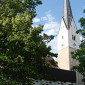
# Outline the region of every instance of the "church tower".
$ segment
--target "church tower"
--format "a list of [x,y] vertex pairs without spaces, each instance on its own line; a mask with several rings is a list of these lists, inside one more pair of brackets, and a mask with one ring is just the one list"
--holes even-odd
[[[79,34],[76,33],[77,29],[77,28],[74,21],[72,13],[70,4],[69,0],[64,0],[63,14],[62,17],[60,28],[58,32],[58,36],[57,34],[58,38],[58,66],[60,69],[71,70],[71,69],[74,65],[78,65],[79,63],[79,62],[73,59],[71,53],[71,52],[75,52],[78,48],[79,50],[80,41]],[[77,71],[77,76],[76,74],[77,78],[76,76],[77,81],[77,85],[84,85],[84,83],[82,81],[83,76],[79,73]]]
[[71,70],[72,66],[73,66],[77,64],[79,63],[77,62],[76,61],[72,59],[71,52],[76,51],[76,49],[79,49],[80,39],[79,38],[79,34],[76,34],[77,28],[74,21],[72,13],[70,4],[69,0],[64,0],[63,14],[62,17],[60,28],[58,34],[58,65],[60,69]]

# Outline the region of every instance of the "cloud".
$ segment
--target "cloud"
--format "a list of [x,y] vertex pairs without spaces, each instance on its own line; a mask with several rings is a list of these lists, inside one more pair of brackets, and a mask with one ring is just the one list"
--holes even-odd
[[80,35],[80,41],[84,40],[85,38],[82,38],[84,37]]
[[57,35],[49,44],[48,42],[48,46],[51,46],[52,50],[51,52],[57,53]]
[[[44,24],[43,31],[41,35],[44,33],[46,33],[48,35],[55,35],[53,36],[57,35],[58,31],[60,25],[55,19],[51,13],[52,13],[51,10],[47,12],[46,11],[46,15],[41,17],[40,19],[38,18],[34,18],[33,21],[34,22],[33,27],[38,26],[38,23],[35,22],[39,22]],[[52,41],[47,44],[47,46],[51,46],[52,49],[51,52],[57,53],[57,36],[52,40]]]
[[45,23],[44,28],[42,29],[47,30],[52,29],[56,30],[57,28],[57,31],[59,27],[59,23],[56,21],[50,21],[52,22]]
[[34,24],[33,23],[32,27],[38,27],[38,25]]
[[41,17],[41,21],[48,21],[44,24],[44,28],[43,28],[45,32],[45,33],[49,35],[49,34],[52,35],[50,34],[54,35],[57,34],[58,30],[60,25],[51,14],[51,11],[49,11],[45,14],[47,15],[43,17]]
[[57,62],[59,60],[55,57],[52,58]]
[[34,18],[33,21],[33,23],[38,22],[40,22],[40,19],[38,18]]
[[45,32],[47,35],[54,35],[55,31],[56,30],[52,29]]
[[41,20],[44,21],[48,20],[47,17],[43,16],[45,17],[41,17]]
[[82,41],[82,38],[84,37],[80,36],[80,41]]
[[[43,27],[44,32],[42,33],[46,33],[48,35],[55,35],[53,36],[57,35],[58,31],[60,24],[56,21],[54,17],[52,16],[51,11],[48,11],[45,16],[41,17],[41,21],[46,21],[44,24],[44,29]],[[51,52],[57,53],[57,36],[51,41],[51,42],[46,45],[51,46],[52,50]]]
[[55,18],[51,15],[51,11],[50,9],[47,13],[46,11],[46,16],[42,17],[41,18],[42,21],[46,21],[50,22],[54,20]]

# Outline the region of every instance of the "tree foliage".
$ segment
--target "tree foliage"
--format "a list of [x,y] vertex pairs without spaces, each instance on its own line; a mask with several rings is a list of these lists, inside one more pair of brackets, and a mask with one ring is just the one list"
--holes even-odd
[[[80,47],[79,45],[80,49],[79,49],[74,53],[72,53],[74,60],[75,58],[78,62],[79,60],[79,65],[74,66],[73,69],[73,70],[77,70],[79,72],[84,76],[85,76],[85,18],[84,17],[80,18],[79,23],[80,21],[81,29],[78,30],[77,33],[80,33],[83,39],[81,42]],[[85,14],[85,9],[84,12]],[[84,80],[85,82],[85,79]]]
[[[21,81],[23,85],[24,84],[29,82],[29,78],[42,79],[44,75],[45,78],[45,73],[48,65],[46,64],[44,59],[41,59],[49,55],[52,56],[56,56],[56,54],[50,52],[51,48],[52,47],[47,47],[47,45],[46,44],[51,41],[52,38],[53,40],[53,36],[49,36],[45,34],[41,35],[40,34],[43,30],[43,26],[33,27],[32,26],[33,23],[32,20],[36,15],[36,11],[35,7],[40,4],[42,4],[43,3],[39,0],[0,0],[0,79],[3,84],[4,85],[10,85],[8,84],[18,85]],[[4,84],[5,83],[7,84]]]

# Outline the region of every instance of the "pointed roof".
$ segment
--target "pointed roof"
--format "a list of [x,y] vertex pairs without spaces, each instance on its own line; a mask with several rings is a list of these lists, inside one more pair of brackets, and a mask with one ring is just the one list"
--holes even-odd
[[73,17],[72,14],[71,8],[69,0],[64,0],[63,15],[62,17],[64,21],[67,28],[68,30],[70,28],[70,24],[72,20]]

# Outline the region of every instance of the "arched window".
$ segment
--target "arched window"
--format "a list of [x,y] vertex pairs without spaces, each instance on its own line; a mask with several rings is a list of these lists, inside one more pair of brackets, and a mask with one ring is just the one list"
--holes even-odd
[[63,35],[62,38],[63,40]]
[[76,40],[76,36],[72,35],[72,40],[76,41],[74,40]]
[[72,41],[74,37],[72,34]]
[[76,40],[76,37],[74,35],[74,40]]

